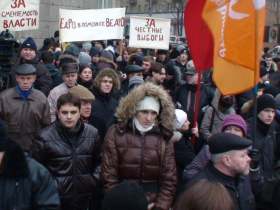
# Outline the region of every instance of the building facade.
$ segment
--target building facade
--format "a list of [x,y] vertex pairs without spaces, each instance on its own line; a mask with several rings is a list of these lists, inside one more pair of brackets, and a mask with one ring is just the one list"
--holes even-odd
[[[44,39],[53,36],[54,32],[58,30],[59,14],[59,8],[66,9],[93,9],[106,8],[125,7],[127,16],[148,16],[171,19],[171,35],[180,36],[184,36],[183,17],[183,13],[185,5],[188,0],[40,0],[40,26],[39,30],[16,32],[15,35],[17,39],[22,40],[29,36],[33,36],[40,47]],[[266,29],[266,37],[270,35],[268,31],[270,26],[280,26],[280,0],[267,0],[267,14],[266,25],[268,26]]]
[[34,30],[18,32],[14,33],[16,38],[21,41],[25,39],[26,37],[30,36],[34,38],[39,47],[42,45],[44,39],[53,36],[55,31],[58,30],[59,18],[59,9],[92,9],[107,8],[118,7],[117,0],[40,0],[40,17],[39,30]]

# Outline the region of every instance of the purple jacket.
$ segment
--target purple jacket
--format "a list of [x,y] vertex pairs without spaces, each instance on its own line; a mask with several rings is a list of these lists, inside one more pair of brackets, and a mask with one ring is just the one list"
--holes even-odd
[[211,158],[211,153],[210,155],[209,147],[208,145],[204,145],[200,152],[199,152],[189,165],[186,166],[183,172],[183,178],[184,182],[188,182],[191,179],[197,174],[207,165]]

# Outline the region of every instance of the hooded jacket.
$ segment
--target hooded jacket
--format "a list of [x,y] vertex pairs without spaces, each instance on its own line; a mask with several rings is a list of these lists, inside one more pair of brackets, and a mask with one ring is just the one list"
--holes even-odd
[[[173,143],[170,139],[172,135],[172,131],[174,119],[174,107],[169,95],[161,88],[151,83],[144,83],[131,91],[126,97],[122,99],[117,109],[116,114],[118,122],[109,129],[105,138],[101,173],[104,184],[105,190],[108,191],[121,182],[125,180],[133,180],[139,183],[143,188],[150,203],[154,202],[157,209],[168,210],[171,206],[176,188],[176,167]],[[148,132],[141,134],[135,127],[131,121],[136,114],[136,105],[146,96],[152,96],[157,98],[160,103],[160,112],[155,126]]]
[[222,123],[226,115],[233,114],[235,113],[235,109],[234,109],[233,105],[224,111],[221,110],[219,105],[221,97],[221,93],[217,90],[216,91],[214,97],[211,104],[206,110],[201,123],[201,132],[205,140],[206,139],[207,140],[211,135],[219,132],[221,128]]

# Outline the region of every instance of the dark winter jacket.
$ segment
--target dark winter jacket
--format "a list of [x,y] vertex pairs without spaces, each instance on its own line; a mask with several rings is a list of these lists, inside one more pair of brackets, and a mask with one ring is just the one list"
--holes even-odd
[[93,86],[93,80],[86,81],[82,79],[79,77],[77,81],[78,84],[85,87],[89,90],[91,90]]
[[[184,85],[183,85],[178,89],[176,97],[176,102],[180,104],[181,105],[181,109],[185,111],[188,115],[188,118],[190,122],[194,122],[193,121],[195,106],[195,95],[197,86],[196,85],[192,85],[186,84]],[[206,106],[211,104],[213,97],[213,92],[211,88],[206,87],[202,85],[201,88],[201,96],[200,107],[202,108]],[[201,111],[200,114],[202,113]]]
[[176,59],[171,59],[166,65],[168,66],[166,67],[173,71],[173,74],[175,78],[175,83],[180,86],[180,85],[184,85],[186,82],[184,79],[185,73],[187,72],[187,68],[186,64],[184,65],[177,61],[179,60]]
[[[116,115],[119,123],[112,126],[108,131],[105,138],[103,155],[101,172],[104,185],[106,191],[110,190],[118,184],[125,180],[133,180],[138,182],[143,188],[149,201],[155,203],[155,208],[166,210],[170,208],[175,194],[177,178],[173,142],[169,140],[172,135],[172,128],[174,120],[174,107],[169,96],[163,89],[150,83],[145,83],[135,89],[126,97],[122,100],[116,112]],[[132,119],[136,113],[135,108],[138,102],[142,100],[147,95],[158,97],[161,105],[161,110],[158,117],[160,123],[155,126],[149,131],[142,134],[135,128]]]
[[91,115],[89,123],[90,124],[97,128],[101,140],[102,142],[108,129],[114,122],[114,114],[118,105],[117,99],[113,96],[112,92],[111,94],[105,94],[99,91],[98,89],[94,88],[93,93],[95,97],[95,99],[92,103],[92,108]]
[[3,210],[60,210],[59,206],[60,202],[57,190],[55,186],[55,183],[47,169],[40,164],[36,161],[29,157],[25,156],[21,148],[14,142],[10,141],[7,146],[4,157],[3,161],[4,167],[0,173],[0,209]]
[[200,151],[195,157],[190,164],[185,167],[183,173],[183,180],[184,182],[188,182],[198,174],[209,162],[211,158],[211,156],[208,145],[204,145]]
[[33,156],[47,168],[55,179],[58,186],[59,193],[61,200],[61,205],[63,210],[84,210],[88,208],[91,209],[94,204],[93,200],[97,182],[97,177],[95,177],[95,170],[96,170],[99,157],[98,138],[98,134],[96,129],[90,125],[81,123],[75,132],[70,132],[57,121],[50,126],[42,131],[40,135],[40,139],[34,147]]
[[190,140],[184,136],[179,132],[174,132],[172,139],[173,140],[177,138],[177,142],[176,139],[174,143],[175,159],[177,168],[177,181],[178,179],[177,186],[177,193],[179,193],[183,188],[183,172],[185,167],[192,162],[192,161],[195,157],[195,153],[194,148]]
[[45,66],[48,70],[52,79],[52,85],[51,89],[57,86],[62,83],[63,83],[61,72],[59,70],[54,64],[50,63],[51,64],[44,64]]
[[230,107],[224,110],[222,110],[220,103],[221,93],[217,90],[216,89],[211,105],[206,108],[204,115],[202,119],[200,130],[203,138],[206,140],[212,135],[221,131],[222,124],[226,116],[231,114],[235,114],[235,110],[233,105]]
[[4,91],[0,93],[0,118],[7,122],[8,128],[8,134],[10,138],[18,143],[25,151],[29,152],[31,149],[33,144],[36,140],[36,137],[41,129],[49,125],[50,123],[50,112],[49,105],[45,96],[42,92],[32,88],[30,95],[26,99],[22,99],[18,92],[17,92],[16,88],[11,88]]
[[214,167],[212,162],[207,163],[209,164],[187,185],[189,186],[195,181],[201,180],[202,179],[206,179],[206,180],[218,182],[224,185],[224,186],[229,192],[235,204],[236,210],[251,210],[255,209],[255,203],[254,196],[251,189],[250,181],[249,176],[239,177],[234,178],[223,174]]
[[249,129],[249,136],[253,141],[253,148],[260,150],[260,156],[259,171],[255,174],[259,176],[251,176],[253,184],[254,188],[254,192],[256,196],[256,199],[258,207],[264,207],[271,206],[275,188],[279,185],[280,181],[280,147],[279,138],[276,134],[275,124],[268,125],[264,124],[261,120],[257,119],[257,123],[255,135],[255,140],[252,134],[254,132],[253,123],[253,119],[248,119]]

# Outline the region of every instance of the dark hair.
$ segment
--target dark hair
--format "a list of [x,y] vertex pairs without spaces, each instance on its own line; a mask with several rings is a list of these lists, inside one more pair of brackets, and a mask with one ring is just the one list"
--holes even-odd
[[57,109],[58,111],[61,107],[62,106],[68,103],[71,104],[72,104],[80,109],[81,105],[81,103],[80,98],[70,93],[67,93],[62,95],[58,98],[57,103]]
[[157,62],[153,62],[155,63],[152,63],[150,70],[151,72],[160,73],[161,73],[161,72],[164,67],[161,63]]
[[79,67],[79,74],[81,74],[85,68],[90,68],[92,71],[93,73],[93,70],[90,64],[80,64]]
[[54,37],[59,37],[59,31],[58,30],[54,32]]
[[142,59],[144,60],[142,61],[149,62],[152,64],[154,62],[154,58],[151,56],[146,56]]
[[140,55],[136,53],[132,54],[129,55],[128,65],[136,64],[137,65],[142,66],[143,60],[143,56]]
[[176,202],[175,210],[228,210],[232,210],[236,209],[234,203],[230,194],[226,188],[222,184],[218,182],[214,182],[203,179],[198,181],[197,181],[188,188],[180,197],[177,203]]
[[44,64],[48,64],[53,62],[54,60],[54,56],[52,52],[48,51],[43,51],[41,55],[41,58]]

